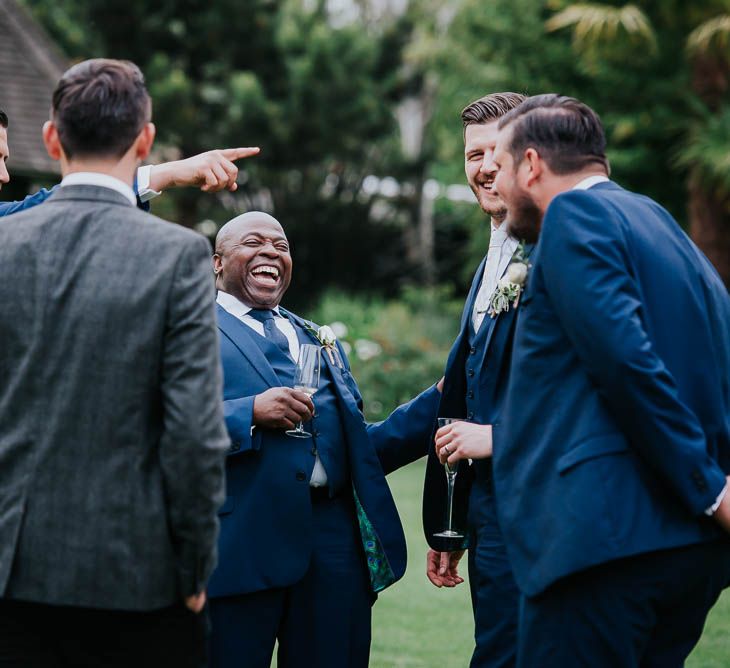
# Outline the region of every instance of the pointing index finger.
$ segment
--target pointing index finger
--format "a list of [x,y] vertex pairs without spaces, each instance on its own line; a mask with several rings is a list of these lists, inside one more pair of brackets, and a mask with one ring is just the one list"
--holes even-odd
[[228,160],[234,161],[240,159],[253,156],[260,152],[260,147],[242,147],[240,148],[230,148],[221,150],[221,155]]

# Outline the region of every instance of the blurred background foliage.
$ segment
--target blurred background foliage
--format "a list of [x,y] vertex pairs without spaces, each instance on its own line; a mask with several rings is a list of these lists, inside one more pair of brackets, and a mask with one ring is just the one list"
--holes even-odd
[[598,109],[606,126],[614,178],[624,186],[648,194],[666,206],[691,233],[730,284],[730,0],[650,0],[580,3],[558,0],[166,0],[153,3],[131,0],[22,0],[71,60],[102,56],[130,58],[143,68],[153,97],[161,157],[184,156],[227,145],[260,145],[261,156],[244,162],[238,192],[211,196],[192,191],[171,192],[154,202],[154,213],[211,234],[228,219],[253,207],[270,211],[282,221],[292,241],[296,274],[285,305],[322,322],[344,322],[350,338],[375,342],[382,350],[367,361],[353,354],[354,371],[363,384],[369,417],[375,417],[436,379],[442,370],[448,346],[458,325],[458,307],[488,241],[488,223],[464,189],[461,108],[479,96],[503,89],[533,94],[553,90],[577,96]]
[[362,297],[334,291],[325,293],[311,315],[316,322],[330,324],[348,354],[353,374],[364,390],[364,412],[367,420],[376,421],[387,417],[393,407],[408,401],[417,393],[434,383],[443,375],[446,354],[458,331],[463,299],[454,296],[447,287],[425,289],[405,288],[397,300]]

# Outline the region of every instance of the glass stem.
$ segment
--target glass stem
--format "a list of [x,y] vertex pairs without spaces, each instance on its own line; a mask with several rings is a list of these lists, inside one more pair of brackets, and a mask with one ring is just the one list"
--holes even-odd
[[448,494],[447,503],[447,515],[448,531],[451,532],[452,530],[452,521],[453,499],[456,473],[447,473]]

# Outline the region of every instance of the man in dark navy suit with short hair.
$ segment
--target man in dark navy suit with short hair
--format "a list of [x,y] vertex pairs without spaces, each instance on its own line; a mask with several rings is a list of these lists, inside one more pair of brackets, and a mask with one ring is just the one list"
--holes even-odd
[[726,495],[730,458],[730,298],[717,272],[665,209],[648,198],[628,192],[609,180],[603,129],[597,114],[581,102],[564,96],[544,95],[529,99],[502,119],[495,153],[497,190],[509,207],[513,234],[537,242],[517,323],[512,375],[500,423],[494,427],[494,473],[500,522],[518,585],[523,593],[519,633],[518,666],[526,668],[589,666],[593,668],[680,667],[700,637],[707,613],[730,578],[730,495]]

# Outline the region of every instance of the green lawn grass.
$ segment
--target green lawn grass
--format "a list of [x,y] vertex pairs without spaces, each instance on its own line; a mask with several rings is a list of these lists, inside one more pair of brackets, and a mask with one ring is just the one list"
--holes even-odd
[[[473,629],[467,582],[455,589],[436,589],[425,579],[425,561],[426,547],[421,528],[421,500],[424,462],[417,462],[388,477],[406,532],[409,556],[407,572],[403,579],[381,594],[373,612],[373,639],[370,666],[374,668],[418,667],[431,668],[465,668],[468,664],[473,642]],[[711,612],[701,641],[687,662],[687,668],[728,668],[730,664],[730,593],[726,593]],[[462,575],[466,576],[465,562]]]

